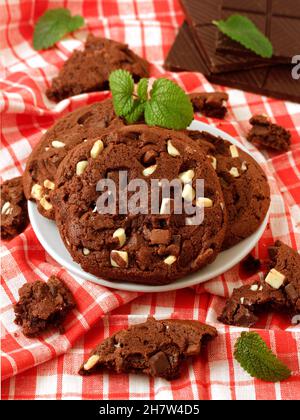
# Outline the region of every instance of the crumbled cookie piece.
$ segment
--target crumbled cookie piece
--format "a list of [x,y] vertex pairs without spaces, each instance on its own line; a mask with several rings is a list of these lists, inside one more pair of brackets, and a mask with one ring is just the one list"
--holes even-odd
[[52,85],[46,92],[47,97],[51,100],[58,102],[68,97],[83,93],[108,89],[108,79],[110,74],[113,70],[120,69],[128,70],[132,74],[135,81],[143,77],[148,77],[148,71],[149,63],[137,55],[124,44],[109,39],[97,37],[91,34],[89,34],[83,51],[75,50],[71,56],[64,64],[57,77],[52,80]]
[[232,296],[228,299],[224,308],[218,320],[226,324],[250,327],[258,321],[258,314],[263,311],[267,310],[271,310],[288,312],[292,317],[296,315],[300,314],[300,255],[294,250],[280,241],[276,241],[274,245],[269,248],[270,264],[270,270],[262,283],[257,282],[234,289]]
[[243,269],[246,273],[246,274],[250,276],[255,274],[259,271],[261,267],[261,263],[259,259],[257,259],[251,254],[249,254],[241,263],[242,270]]
[[22,331],[25,336],[32,337],[38,336],[50,327],[58,328],[62,334],[64,331],[62,324],[68,312],[76,306],[72,295],[69,289],[55,276],[51,276],[47,282],[39,281],[24,284],[19,290],[19,294],[20,300],[14,306],[15,315],[16,315],[15,324],[22,326]]
[[1,240],[10,240],[12,239],[24,231],[29,222],[27,207],[27,202],[23,192],[22,177],[18,177],[5,181],[0,188],[1,226]]
[[227,112],[226,103],[228,100],[228,94],[224,92],[196,92],[189,94],[189,96],[193,105],[195,112],[199,112],[208,117],[223,119]]
[[272,123],[268,117],[264,115],[255,115],[249,121],[252,126],[249,132],[247,137],[248,141],[259,147],[271,149],[278,151],[285,151],[289,150],[291,141],[291,136],[290,132],[283,127],[279,125]]
[[141,373],[156,377],[162,377],[169,380],[173,379],[179,376],[180,372],[180,367],[184,359],[190,356],[198,356],[201,351],[202,345],[217,335],[216,329],[212,327],[193,320],[178,320],[174,319],[166,320],[159,320],[149,317],[147,322],[132,326],[126,330],[121,330],[105,340],[96,347],[91,353],[88,359],[81,367],[79,371],[80,375],[86,375],[91,374],[106,368],[114,371],[118,373]]

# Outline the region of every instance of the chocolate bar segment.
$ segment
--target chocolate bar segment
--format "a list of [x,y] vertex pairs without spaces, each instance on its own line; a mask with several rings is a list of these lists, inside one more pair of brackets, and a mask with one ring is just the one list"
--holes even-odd
[[296,102],[300,102],[300,81],[293,79],[291,73],[292,69],[292,65],[284,65],[272,66],[268,68],[250,69],[243,71],[237,71],[220,74],[213,74],[208,71],[205,65],[205,60],[200,54],[194,42],[193,36],[187,23],[184,23],[181,28],[173,45],[166,59],[165,64],[166,68],[175,71],[195,71],[203,73],[210,82],[217,84],[247,91],[259,94]]
[[250,56],[241,56],[233,55],[229,53],[225,54],[218,54],[216,50],[219,30],[211,21],[221,18],[221,0],[212,1],[210,0],[180,0],[195,43],[199,51],[203,56],[207,70],[213,73],[220,73],[237,70],[243,70],[247,67],[260,67],[272,65],[271,59],[264,59],[258,56],[248,57]]
[[[234,14],[240,14],[245,16],[252,20],[256,25],[270,40],[273,46],[273,58],[277,62],[286,63],[290,63],[292,57],[299,53],[300,25],[300,2],[296,0],[222,0],[221,9],[221,18],[225,19]],[[232,40],[220,32],[218,35],[217,46],[217,51],[229,54],[235,54],[240,57],[244,56],[255,57],[255,54],[245,48],[240,44]]]

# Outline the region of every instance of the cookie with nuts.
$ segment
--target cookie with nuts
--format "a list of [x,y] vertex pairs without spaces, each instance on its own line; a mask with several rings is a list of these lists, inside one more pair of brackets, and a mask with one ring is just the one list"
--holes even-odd
[[269,248],[270,264],[270,269],[262,282],[257,282],[234,289],[232,296],[228,299],[224,308],[218,319],[222,322],[227,324],[248,327],[254,325],[259,319],[259,313],[267,310],[271,310],[289,313],[293,317],[300,314],[300,257],[299,253],[280,241],[276,241],[274,245]]
[[236,244],[256,231],[266,216],[270,203],[270,191],[267,179],[263,170],[257,162],[248,154],[236,146],[225,140],[220,137],[216,137],[206,132],[186,130],[190,138],[196,141],[202,148],[219,178],[223,193],[228,215],[228,224],[223,249],[228,248]]
[[[147,284],[166,284],[198,270],[214,260],[221,248],[225,233],[227,216],[221,189],[216,173],[197,144],[182,133],[154,127],[138,125],[125,127],[103,136],[98,141],[91,140],[73,149],[59,167],[56,179],[56,188],[51,197],[60,234],[73,258],[88,272],[109,280],[133,282]],[[142,180],[147,188],[143,196],[147,200],[146,207],[141,211],[136,212],[128,206],[123,213],[119,192],[124,190],[120,178],[120,171],[126,172],[127,182]],[[202,208],[204,216],[203,222],[199,224],[192,223],[192,216],[184,210],[179,215],[174,198],[166,196],[159,181],[164,179],[170,181],[176,180],[180,187],[179,202],[186,201]],[[116,188],[116,209],[111,215],[97,209],[97,201],[101,193],[96,190],[98,181],[113,181]],[[204,179],[204,189],[201,196],[196,195],[196,179]],[[157,194],[153,209],[152,204],[153,180],[157,180]],[[135,191],[128,192],[128,200],[134,197]]]
[[107,129],[123,125],[122,121],[115,115],[111,99],[106,100],[82,107],[74,111],[59,119],[42,137],[40,141],[35,147],[28,158],[25,171],[23,177],[24,192],[27,199],[36,201],[40,213],[46,217],[52,219],[54,218],[54,213],[50,197],[50,192],[55,188],[54,179],[58,167],[60,163],[72,148],[88,139],[98,137]]
[[149,317],[147,322],[131,326],[126,330],[122,330],[107,338],[94,349],[87,360],[81,367],[79,371],[80,375],[87,375],[95,373],[105,369],[109,369],[119,373],[140,373],[155,377],[160,377],[170,380],[174,379],[180,376],[180,369],[184,360],[192,356],[199,356],[203,345],[217,336],[217,332],[214,327],[191,320],[180,320],[174,319],[156,320],[152,317]]
[[1,194],[0,192],[1,222],[1,240],[10,240],[24,231],[29,222],[27,207],[27,202],[23,192],[22,177],[17,177],[6,181],[0,186]]

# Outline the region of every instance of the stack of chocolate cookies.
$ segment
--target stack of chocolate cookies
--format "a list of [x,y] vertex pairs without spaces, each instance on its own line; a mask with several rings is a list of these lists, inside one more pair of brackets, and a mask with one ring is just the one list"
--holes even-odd
[[[165,62],[166,68],[175,71],[195,71],[203,73],[210,82],[277,98],[300,102],[300,88],[299,77],[294,76],[296,63],[295,59],[299,53],[298,45],[296,41],[300,36],[300,11],[299,2],[292,0],[282,2],[274,0],[249,0],[245,1],[233,0],[180,0],[186,18],[169,53]],[[263,58],[253,53],[221,33],[213,21],[225,19],[234,14],[245,16],[250,19],[271,42],[273,46],[273,56],[269,58]]]

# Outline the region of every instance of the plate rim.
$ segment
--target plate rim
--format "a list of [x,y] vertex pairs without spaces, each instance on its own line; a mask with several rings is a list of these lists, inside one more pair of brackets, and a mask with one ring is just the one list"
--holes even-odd
[[[146,293],[171,291],[194,286],[205,282],[225,273],[233,267],[245,257],[254,247],[263,235],[269,219],[270,207],[263,221],[257,230],[251,235],[228,250],[221,251],[217,257],[213,262],[197,272],[191,274],[175,281],[169,284],[161,285],[148,285],[140,283],[121,282],[105,280],[86,272],[74,261],[68,262],[49,245],[39,226],[38,219],[43,218],[48,222],[53,224],[53,228],[57,230],[57,234],[67,253],[68,251],[61,239],[56,225],[54,221],[45,218],[39,214],[35,203],[28,200],[28,208],[29,218],[33,229],[39,241],[47,253],[58,263],[67,270],[71,272],[72,275],[81,279],[93,282],[93,283],[113,289],[135,292],[142,292]],[[189,129],[212,132],[213,135],[218,135],[238,146],[249,155],[256,160],[243,144],[240,144],[235,138],[216,127],[194,119]],[[238,246],[240,249],[243,244],[246,246],[225,264],[221,265],[219,270],[216,270],[201,279],[197,278],[197,275],[215,264],[219,257],[230,251],[230,255]]]

